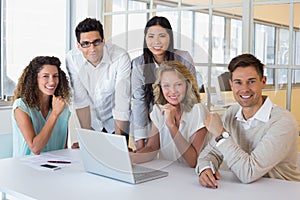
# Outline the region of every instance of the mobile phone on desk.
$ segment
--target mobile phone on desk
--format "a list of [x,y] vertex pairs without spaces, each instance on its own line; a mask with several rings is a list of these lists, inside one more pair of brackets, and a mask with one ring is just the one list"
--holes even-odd
[[60,169],[60,167],[55,165],[45,164],[43,164],[39,166],[47,168],[51,170],[56,170]]

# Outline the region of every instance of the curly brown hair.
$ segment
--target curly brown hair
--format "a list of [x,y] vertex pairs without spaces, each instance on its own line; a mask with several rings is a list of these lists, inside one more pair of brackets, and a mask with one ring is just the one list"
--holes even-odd
[[173,71],[177,74],[179,78],[186,81],[187,88],[185,97],[184,98],[181,103],[182,107],[183,105],[183,110],[189,112],[196,103],[200,103],[201,101],[198,85],[196,80],[192,73],[189,70],[185,65],[177,61],[164,61],[160,66],[157,72],[157,78],[154,84],[153,85],[153,92],[155,97],[154,99],[154,103],[164,105],[168,103],[163,94],[162,91],[160,83],[163,72],[169,71]]
[[[56,66],[58,71],[59,77],[59,82],[55,91],[54,96],[61,96],[68,103],[70,103],[71,94],[70,89],[69,82],[66,75],[64,71],[62,71],[60,67],[61,63],[57,57],[52,56],[38,56],[34,58],[24,70],[18,81],[18,83],[14,92],[14,100],[19,99],[17,98],[22,98],[25,103],[31,108],[38,107],[39,103],[39,90],[37,86],[38,85],[37,80],[38,73],[43,69],[44,65],[52,65]],[[52,106],[52,95],[49,102],[51,108]]]

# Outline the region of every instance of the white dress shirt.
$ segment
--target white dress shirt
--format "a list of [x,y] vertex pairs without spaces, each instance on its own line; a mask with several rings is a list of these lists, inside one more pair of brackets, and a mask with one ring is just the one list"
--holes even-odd
[[255,114],[255,115],[247,120],[244,119],[242,112],[242,107],[240,107],[240,108],[236,115],[237,120],[242,122],[243,128],[246,130],[250,128],[256,127],[269,121],[271,111],[274,105],[268,97],[265,100],[265,102],[263,104]]
[[105,44],[103,48],[103,56],[101,62],[95,67],[85,59],[80,50],[76,48],[68,52],[66,58],[66,64],[71,81],[73,92],[73,98],[74,108],[78,109],[90,106],[91,112],[91,125],[93,129],[100,131],[104,128],[109,132],[114,132],[114,119],[124,121],[129,121],[130,113],[130,106],[131,92],[130,85],[131,65],[128,53],[123,49],[115,45],[109,44]]
[[[259,109],[255,114],[255,115],[250,118],[246,120],[244,119],[241,105],[239,111],[237,112],[235,116],[238,121],[241,121],[244,130],[248,130],[248,129],[262,125],[267,122],[268,122],[270,117],[271,111],[274,105],[268,97],[266,97],[265,101]],[[217,147],[223,143],[226,139],[222,138],[224,139],[219,140],[217,144],[216,145]]]

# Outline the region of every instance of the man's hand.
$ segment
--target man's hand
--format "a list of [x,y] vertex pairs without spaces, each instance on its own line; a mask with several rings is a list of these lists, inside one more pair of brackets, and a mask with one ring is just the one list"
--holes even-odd
[[216,188],[214,189],[218,188],[218,185],[217,180],[220,180],[220,176],[219,172],[216,172],[216,174],[213,174],[211,169],[209,168],[204,170],[203,170],[200,175],[199,178],[199,182],[202,186],[212,188]]

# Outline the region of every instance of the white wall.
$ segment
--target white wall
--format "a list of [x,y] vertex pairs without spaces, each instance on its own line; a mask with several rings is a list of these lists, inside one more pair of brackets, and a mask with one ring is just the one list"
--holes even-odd
[[0,134],[11,133],[12,133],[12,129],[11,114],[11,108],[1,107],[0,108]]

